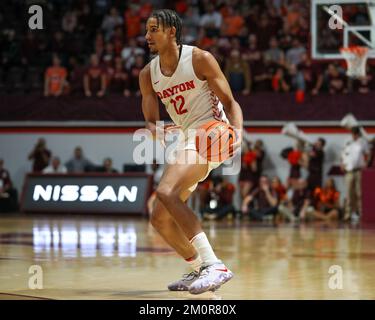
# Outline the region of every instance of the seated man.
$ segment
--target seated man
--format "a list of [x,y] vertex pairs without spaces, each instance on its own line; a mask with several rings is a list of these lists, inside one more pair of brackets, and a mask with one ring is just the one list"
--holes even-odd
[[233,205],[233,196],[235,191],[235,187],[233,184],[226,181],[221,177],[214,177],[210,183],[209,192],[209,205],[203,211],[203,217],[212,220],[217,219],[221,219],[231,213],[235,213],[235,209]]
[[248,214],[251,219],[261,221],[265,217],[271,215],[275,217],[278,212],[278,206],[279,200],[277,191],[272,188],[268,176],[262,175],[259,181],[259,187],[257,188],[247,196],[244,199],[242,203],[242,211],[243,215]]
[[90,170],[90,168],[94,166],[92,162],[91,161],[84,157],[82,149],[79,145],[74,150],[74,154],[73,156],[70,160],[65,163],[65,165],[69,173],[82,173]]
[[67,173],[67,170],[65,166],[61,164],[60,158],[58,157],[53,157],[53,158],[50,165],[43,170],[43,174],[62,173]]
[[100,66],[99,59],[96,54],[92,54],[90,58],[90,64],[87,68],[83,80],[84,92],[87,98],[95,95],[98,97],[102,97],[105,95],[107,88],[107,76],[106,72],[102,66]]
[[118,171],[117,170],[113,168],[113,163],[112,159],[108,157],[103,160],[103,166],[97,168],[99,172],[112,173],[118,173]]
[[308,211],[311,211],[311,194],[307,186],[307,181],[304,179],[298,179],[293,188],[293,193],[289,201],[284,204],[279,206],[279,210],[280,214],[287,218],[288,220],[293,221],[296,219],[304,220],[306,218]]
[[3,167],[4,165],[4,160],[0,158],[0,212],[6,212],[17,211],[18,207],[18,199],[17,190],[13,188],[12,183],[9,172]]

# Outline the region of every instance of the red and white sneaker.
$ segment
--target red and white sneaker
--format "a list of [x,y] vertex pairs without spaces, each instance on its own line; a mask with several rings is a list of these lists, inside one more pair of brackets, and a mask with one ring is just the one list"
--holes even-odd
[[184,274],[181,279],[174,282],[167,286],[170,291],[188,291],[191,284],[198,279],[199,275],[199,273],[195,271],[192,272],[188,274]]
[[189,292],[192,294],[200,294],[207,291],[214,291],[220,288],[220,286],[227,282],[233,277],[233,273],[228,269],[226,267],[223,263],[219,262],[209,266],[202,267],[200,271],[199,278],[192,283],[189,288]]

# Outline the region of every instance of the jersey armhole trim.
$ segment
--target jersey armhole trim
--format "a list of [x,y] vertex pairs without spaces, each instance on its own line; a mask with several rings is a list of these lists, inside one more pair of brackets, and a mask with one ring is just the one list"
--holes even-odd
[[191,58],[192,60],[192,64],[191,62],[192,67],[192,71],[195,78],[201,83],[207,83],[207,80],[203,80],[199,79],[199,78],[196,73],[194,69],[193,57],[194,53],[194,49],[198,47],[193,47],[192,52]]

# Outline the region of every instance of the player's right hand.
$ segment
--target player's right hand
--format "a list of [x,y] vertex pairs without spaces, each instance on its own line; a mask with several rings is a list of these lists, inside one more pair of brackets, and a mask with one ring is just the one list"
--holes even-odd
[[173,124],[166,124],[168,125],[160,126],[156,126],[156,137],[161,143],[164,148],[166,147],[166,143],[165,138],[167,134],[172,134],[179,131],[181,128],[181,126]]

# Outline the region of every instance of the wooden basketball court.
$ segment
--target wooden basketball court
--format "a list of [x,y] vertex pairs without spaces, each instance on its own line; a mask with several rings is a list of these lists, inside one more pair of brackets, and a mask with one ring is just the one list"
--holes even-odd
[[[257,224],[247,221],[229,221],[204,223],[205,230],[210,238],[217,254],[235,273],[236,277],[216,292],[194,296],[184,292],[169,292],[166,287],[168,283],[178,278],[187,270],[185,264],[164,242],[144,219],[111,217],[42,216],[9,215],[0,217],[0,299],[226,299],[375,299],[375,228],[347,225],[308,224],[275,226],[270,223]],[[32,289],[35,269],[30,266],[41,266],[42,289]],[[342,279],[342,289],[339,288]]]

